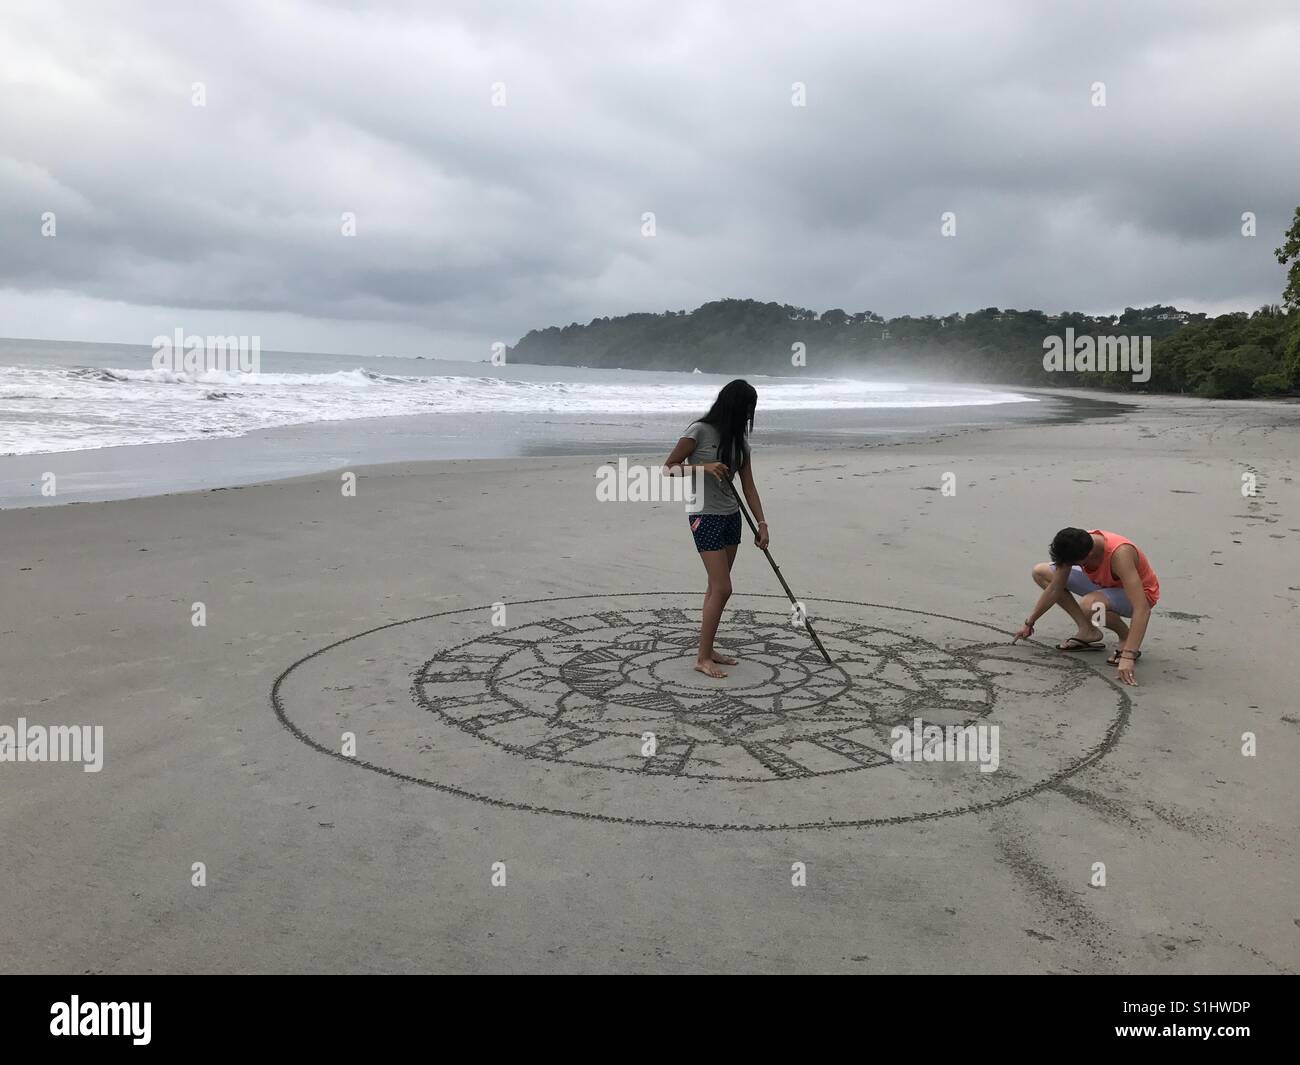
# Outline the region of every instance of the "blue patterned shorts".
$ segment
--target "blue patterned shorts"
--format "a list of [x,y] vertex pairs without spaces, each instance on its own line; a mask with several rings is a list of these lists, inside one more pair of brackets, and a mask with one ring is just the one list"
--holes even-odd
[[730,514],[707,514],[687,515],[697,550],[701,552],[708,551],[721,550],[728,546],[740,544],[741,535],[741,516],[738,510]]

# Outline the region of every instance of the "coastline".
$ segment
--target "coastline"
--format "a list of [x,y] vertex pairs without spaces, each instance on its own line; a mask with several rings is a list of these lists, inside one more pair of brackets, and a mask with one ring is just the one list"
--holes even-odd
[[[0,457],[0,510],[135,498],[253,485],[341,470],[417,461],[454,461],[615,454],[668,448],[683,416],[677,413],[647,414],[511,414],[497,418],[474,414],[437,414],[312,423],[259,430],[241,436]],[[1116,414],[1124,405],[1082,394],[1020,389],[1017,393],[1033,397],[1034,403],[972,405],[963,407],[761,412],[755,440],[764,446],[877,446],[907,439],[926,439],[969,428],[993,428],[1016,424],[1050,424]],[[57,494],[51,498],[41,492],[48,473],[56,478]]]

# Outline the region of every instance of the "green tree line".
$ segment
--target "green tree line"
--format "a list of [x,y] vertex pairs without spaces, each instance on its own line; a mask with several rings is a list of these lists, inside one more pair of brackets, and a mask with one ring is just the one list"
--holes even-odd
[[[728,373],[847,375],[875,374],[1014,384],[1109,388],[1235,398],[1277,395],[1300,390],[1300,211],[1300,207],[1275,257],[1289,270],[1281,304],[1211,317],[1161,305],[1126,309],[1121,315],[1048,314],[1043,311],[989,308],[959,315],[885,318],[870,311],[814,310],[783,304],[741,299],[714,300],[691,311],[634,314],[530,331],[509,351],[509,361],[535,364]],[[1044,367],[1045,339],[1071,335],[1075,337],[1151,337],[1150,379],[1135,382],[1131,372],[1050,372]]]

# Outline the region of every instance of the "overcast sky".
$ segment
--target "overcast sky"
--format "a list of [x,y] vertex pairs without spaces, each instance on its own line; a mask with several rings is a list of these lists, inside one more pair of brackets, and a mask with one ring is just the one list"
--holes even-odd
[[[172,330],[261,335],[263,348],[487,358],[493,341],[514,342],[530,328],[737,297],[900,315],[1002,307],[1107,311],[1158,302],[1214,313],[1278,301],[1284,274],[1272,255],[1300,199],[1300,7],[1294,0],[884,3],[838,2],[361,3],[5,0],[0,12],[0,335],[144,343]],[[1256,212],[1259,236],[1242,237],[1242,212]],[[41,236],[43,213],[55,213],[56,237]],[[356,237],[341,234],[343,212],[356,214]],[[940,235],[945,211],[956,214],[956,236]],[[806,107],[792,106],[793,83],[806,85]],[[655,212],[656,235],[642,235],[643,213]],[[1105,83],[1105,107],[1093,106],[1093,83]],[[207,106],[193,106],[194,83],[202,83]]]

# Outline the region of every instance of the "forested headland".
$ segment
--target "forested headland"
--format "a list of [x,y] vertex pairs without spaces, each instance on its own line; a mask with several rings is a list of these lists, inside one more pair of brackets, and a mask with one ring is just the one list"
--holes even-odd
[[[1212,317],[1160,305],[1126,309],[1117,316],[990,307],[966,313],[886,318],[870,311],[822,310],[744,299],[722,299],[693,309],[633,314],[529,331],[508,353],[508,362],[632,369],[837,376],[871,376],[1182,393],[1227,398],[1280,395],[1300,391],[1300,212],[1300,207],[1276,257],[1288,270],[1281,303]],[[1135,381],[1131,372],[1050,372],[1044,368],[1045,340],[1068,335],[1074,338],[1150,337],[1152,353],[1149,380]]]

